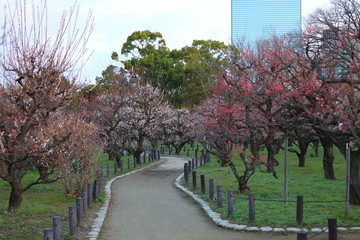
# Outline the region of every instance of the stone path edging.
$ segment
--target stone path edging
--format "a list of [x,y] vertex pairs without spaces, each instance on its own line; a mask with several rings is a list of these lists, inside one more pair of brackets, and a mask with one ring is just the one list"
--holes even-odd
[[[301,228],[293,228],[295,227],[287,228],[283,228],[261,227],[249,227],[246,225],[231,224],[229,221],[221,219],[220,215],[212,210],[207,202],[203,200],[197,195],[192,192],[180,184],[180,180],[183,178],[184,174],[181,174],[174,182],[175,186],[192,197],[195,201],[199,203],[203,209],[207,214],[211,220],[219,226],[226,228],[235,230],[239,230],[253,232],[257,231],[266,232],[288,232],[290,233],[302,231],[317,233],[324,231],[328,232],[327,227],[323,228],[313,228],[309,229]],[[349,227],[351,228],[338,227],[338,231],[356,230],[360,230],[360,227]]]
[[98,212],[97,216],[93,221],[93,223],[91,227],[91,231],[87,234],[87,238],[90,240],[95,240],[97,239],[99,235],[106,216],[107,214],[111,198],[111,186],[114,181],[121,178],[132,174],[150,167],[160,163],[164,161],[164,160],[157,162],[148,166],[132,171],[122,175],[120,175],[106,182],[105,189],[104,188],[105,196],[104,203]]

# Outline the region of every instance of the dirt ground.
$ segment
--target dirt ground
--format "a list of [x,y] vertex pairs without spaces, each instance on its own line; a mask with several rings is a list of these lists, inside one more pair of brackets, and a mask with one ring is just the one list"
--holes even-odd
[[[295,233],[291,234],[269,233],[236,231],[222,228],[214,224],[205,214],[201,207],[185,194],[174,186],[174,181],[176,177],[180,175],[184,164],[189,159],[172,157],[166,157],[162,163],[143,170],[115,181],[112,186],[112,196],[108,214],[102,227],[100,235],[98,239],[105,240],[117,240],[121,239],[144,240],[181,240],[185,239],[230,240],[240,239],[245,240],[263,240],[267,239],[286,240],[294,240],[298,238]],[[339,232],[338,240],[360,240],[360,232],[352,233],[343,233]],[[326,232],[321,235],[311,238],[317,240],[325,240],[329,238]],[[84,234],[87,228],[84,227],[82,233],[78,235],[79,239],[84,239]],[[314,235],[314,233],[308,233],[308,238]],[[88,223],[92,217],[89,217]]]

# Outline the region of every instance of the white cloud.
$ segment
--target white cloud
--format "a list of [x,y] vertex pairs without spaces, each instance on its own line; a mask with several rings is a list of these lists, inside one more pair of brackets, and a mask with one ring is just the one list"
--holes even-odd
[[302,0],[302,15],[305,20],[308,16],[310,14],[317,10],[319,8],[325,8],[329,6],[331,2],[331,0]]

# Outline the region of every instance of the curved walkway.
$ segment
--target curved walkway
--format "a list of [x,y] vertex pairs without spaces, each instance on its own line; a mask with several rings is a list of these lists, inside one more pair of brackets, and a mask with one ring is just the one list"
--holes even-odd
[[[92,238],[93,239],[109,240],[128,239],[144,240],[153,239],[159,240],[166,239],[178,240],[189,239],[230,240],[234,239],[251,240],[263,240],[268,239],[287,240],[296,239],[296,233],[285,235],[276,233],[258,232],[250,232],[236,231],[219,227],[208,218],[198,204],[194,204],[194,201],[185,194],[174,187],[174,180],[181,174],[184,163],[188,161],[188,158],[164,157],[162,162],[114,181],[111,185],[111,190],[112,194],[108,213],[103,224],[100,224],[101,230],[100,235]],[[359,234],[354,235],[350,234],[343,235],[339,234],[338,240],[352,240],[359,239]],[[317,240],[323,240],[327,239],[327,235],[323,234],[316,237]]]

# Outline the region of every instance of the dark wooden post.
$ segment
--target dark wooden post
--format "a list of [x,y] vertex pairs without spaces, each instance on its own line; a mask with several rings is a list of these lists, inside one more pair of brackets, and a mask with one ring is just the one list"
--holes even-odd
[[60,240],[61,230],[61,221],[60,216],[54,216],[53,219],[53,239],[56,240]]
[[193,158],[191,161],[192,170],[193,169],[195,168],[195,162]]
[[130,158],[128,158],[128,163],[127,166],[128,164],[128,169],[130,169]]
[[189,172],[192,170],[192,166],[191,161],[188,161],[188,168]]
[[228,190],[227,192],[227,196],[228,210],[228,216],[231,216],[233,213],[233,192],[232,190]]
[[255,221],[255,194],[251,193],[249,195],[249,221],[250,223],[254,223]]
[[223,207],[222,200],[222,187],[223,186],[219,185],[217,187],[217,199],[218,207],[221,208]]
[[135,156],[133,156],[133,165],[135,169],[137,165],[136,160],[137,160]]
[[122,173],[124,170],[124,160],[121,160],[120,163],[120,169]]
[[206,191],[205,188],[205,177],[202,173],[202,175],[200,175],[201,185],[201,191],[204,195]]
[[85,187],[82,192],[83,204],[83,212],[85,213],[87,211],[88,207],[88,201],[87,197],[88,197],[87,191],[87,187]]
[[301,195],[297,196],[297,214],[296,212],[297,223],[298,225],[302,225],[303,223],[303,196],[299,196]]
[[99,168],[100,172],[98,180],[98,194],[102,193],[101,192],[101,188],[102,189],[101,187],[103,178],[103,168],[105,167],[101,166]]
[[143,162],[145,165],[146,161],[146,151],[144,151],[143,156]]
[[199,158],[195,157],[195,166],[197,169],[199,165],[198,164],[198,159]]
[[188,183],[189,178],[188,174],[189,172],[188,171],[188,167],[186,162],[184,165],[184,175],[185,183]]
[[107,177],[111,176],[110,175],[110,164],[107,164],[106,168],[107,166]]
[[102,180],[104,175],[104,168],[105,167],[101,166],[99,168],[99,179]]
[[329,239],[330,240],[337,240],[337,219],[335,218],[328,218],[328,225],[329,233],[328,231]]
[[96,179],[94,180],[93,189],[93,194],[94,202],[98,197],[98,193],[99,195],[98,190],[98,181],[100,180]]
[[190,153],[189,155],[189,149],[187,149],[187,155],[189,158]]
[[214,196],[214,179],[209,179],[209,196],[210,200],[213,200]]
[[195,189],[197,184],[197,180],[196,171],[192,171],[192,177],[193,189]]
[[117,175],[117,171],[118,165],[116,160],[114,163],[114,173],[115,177]]
[[82,203],[82,198],[76,198],[76,210],[77,222],[77,226],[80,226],[82,217],[83,216]]
[[206,151],[206,156],[207,162],[210,162],[210,153],[208,149]]
[[44,240],[53,240],[53,228],[45,228],[43,229],[44,233]]
[[297,240],[307,240],[307,232],[303,231],[301,231],[297,233]]
[[93,190],[93,186],[92,184],[88,184],[88,189],[87,194],[88,192],[88,199],[87,197],[88,203],[88,207],[90,207],[92,203]]
[[75,234],[76,230],[77,221],[76,218],[76,206],[69,206],[69,226],[70,236],[73,236]]

